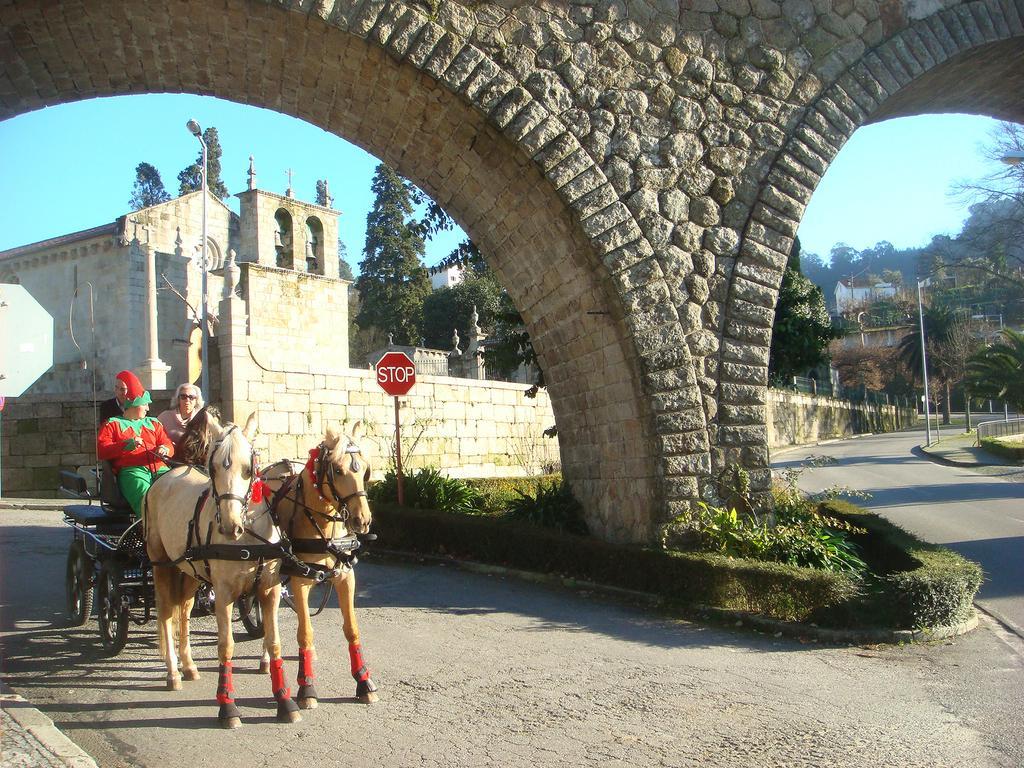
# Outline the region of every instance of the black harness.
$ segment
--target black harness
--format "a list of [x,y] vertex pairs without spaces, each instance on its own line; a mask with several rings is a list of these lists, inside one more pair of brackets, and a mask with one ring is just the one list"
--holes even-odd
[[[207,461],[206,472],[210,480],[210,488],[204,490],[197,500],[192,517],[189,521],[185,552],[174,560],[151,563],[155,566],[167,566],[187,562],[192,569],[194,577],[209,584],[213,582],[209,560],[222,560],[243,562],[256,561],[257,569],[253,584],[254,591],[268,560],[294,557],[283,543],[272,543],[247,528],[245,532],[260,540],[260,544],[244,544],[212,543],[213,528],[215,523],[219,526],[221,522],[220,504],[222,500],[234,500],[241,503],[244,518],[248,518],[256,465],[256,452],[252,451],[249,482],[244,496],[230,493],[218,493],[214,468],[216,449],[239,427],[232,425],[225,435],[214,446]],[[200,529],[200,519],[203,508],[212,494],[214,502],[214,516],[208,525],[204,543]],[[205,571],[205,577],[196,567],[196,560],[202,561]],[[280,532],[279,523],[272,514],[272,524]],[[225,458],[224,469],[231,465]]]
[[[296,516],[292,516],[284,539],[290,546],[291,551],[298,555],[330,555],[334,560],[333,566],[302,562],[303,568],[287,561],[281,565],[284,575],[295,575],[318,580],[333,579],[353,566],[357,560],[355,552],[360,546],[359,540],[353,535],[338,537],[329,537],[321,523],[339,523],[346,525],[351,516],[347,503],[353,499],[367,496],[366,491],[358,491],[342,496],[335,487],[336,471],[326,444],[322,442],[316,450],[316,457],[304,470],[288,478],[273,496],[270,505],[276,522],[280,519],[276,509],[279,503],[286,498],[299,509],[317,532],[317,538],[292,538]],[[322,486],[326,485],[331,504],[336,511],[331,512],[311,507],[303,502],[304,475],[307,468],[311,471],[314,489],[322,501],[329,502],[321,493]],[[351,442],[346,450],[352,457],[351,470],[358,473],[360,467],[357,457],[360,451],[358,447]]]

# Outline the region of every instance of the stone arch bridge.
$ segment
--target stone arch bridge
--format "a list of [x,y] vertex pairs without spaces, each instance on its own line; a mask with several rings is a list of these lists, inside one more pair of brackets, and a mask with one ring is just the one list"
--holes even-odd
[[831,160],[858,125],[921,112],[965,111],[1021,121],[1024,114],[1024,0],[553,0],[480,2],[445,0],[176,0],[141,3],[131,0],[5,0],[0,3],[0,119],[68,100],[146,92],[192,92],[273,109],[302,118],[366,148],[411,178],[448,210],[481,247],[523,314],[545,371],[559,429],[563,466],[599,535],[616,540],[648,540],[662,523],[712,491],[716,474],[733,465],[746,467],[756,489],[768,483],[765,411],[768,354],[777,288],[803,209]]

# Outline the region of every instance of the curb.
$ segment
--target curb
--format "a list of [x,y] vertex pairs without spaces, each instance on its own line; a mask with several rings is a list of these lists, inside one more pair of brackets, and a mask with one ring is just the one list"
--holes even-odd
[[70,768],[98,768],[95,760],[58,729],[51,719],[18,694],[14,693],[4,681],[0,679],[0,707],[11,719],[19,729],[23,730],[28,740],[37,742],[43,750],[53,756],[54,760],[62,763]]
[[934,452],[925,446],[921,445],[916,447],[918,451],[930,460],[936,463],[961,468],[988,467],[1014,467],[1020,465],[987,462],[979,461],[963,461],[951,459]]
[[545,574],[441,556],[394,550],[375,549],[374,554],[401,561],[415,561],[454,566],[462,570],[480,574],[507,576],[534,583],[596,593],[619,599],[627,599],[632,606],[641,603],[651,608],[662,609],[694,618],[714,619],[718,623],[738,628],[746,626],[775,635],[846,644],[902,644],[946,639],[962,635],[978,627],[979,621],[978,612],[972,608],[972,615],[966,620],[957,624],[916,630],[876,629],[836,629],[769,618],[746,612],[699,605],[686,606],[681,610],[660,596],[552,574]]

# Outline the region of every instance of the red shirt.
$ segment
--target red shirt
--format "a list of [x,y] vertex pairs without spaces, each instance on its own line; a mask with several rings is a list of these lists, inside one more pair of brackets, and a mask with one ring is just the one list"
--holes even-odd
[[[154,471],[165,466],[156,452],[158,447],[162,445],[168,449],[168,456],[173,455],[173,444],[158,419],[148,416],[135,421],[130,421],[122,417],[113,417],[104,423],[99,432],[97,439],[97,453],[100,460],[111,460],[115,472],[127,466],[144,466]],[[130,439],[134,439],[136,444],[132,450],[125,450],[125,442]]]

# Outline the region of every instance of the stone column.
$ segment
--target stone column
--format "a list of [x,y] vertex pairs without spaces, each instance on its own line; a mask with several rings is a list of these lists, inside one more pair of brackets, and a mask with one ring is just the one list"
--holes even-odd
[[[146,234],[147,243],[141,246],[145,265],[146,307],[147,357],[137,369],[140,380],[146,389],[167,389],[167,375],[171,368],[158,357],[158,320],[157,313],[155,251],[149,241],[147,229]],[[132,244],[132,248],[141,248],[137,237]]]
[[236,291],[241,270],[235,261],[236,256],[233,250],[229,252],[228,264],[225,269],[224,291],[219,307],[219,321],[217,339],[220,362],[220,406],[224,419],[243,424],[248,416],[257,409],[257,404],[249,401],[249,383],[258,379],[259,373],[249,353],[246,301],[237,295]]
[[467,348],[466,373],[467,378],[482,380],[486,378],[485,366],[483,357],[482,342],[488,337],[482,331],[478,324],[479,318],[475,304],[470,318],[469,341]]

